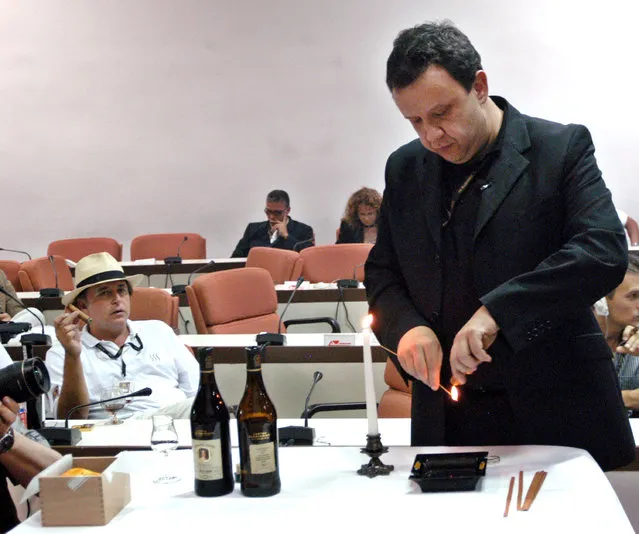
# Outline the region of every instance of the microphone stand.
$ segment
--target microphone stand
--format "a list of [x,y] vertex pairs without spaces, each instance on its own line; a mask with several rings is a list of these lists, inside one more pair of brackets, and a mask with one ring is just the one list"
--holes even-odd
[[296,285],[292,292],[282,313],[278,325],[278,333],[261,333],[256,336],[256,343],[259,345],[271,345],[282,346],[286,344],[286,338],[281,332],[282,320],[297,290],[304,280],[303,276],[300,276],[297,281]]
[[187,284],[177,284],[172,286],[172,295],[178,295],[186,293],[186,288],[191,282],[192,276],[197,273],[201,272],[205,270],[209,267],[215,265],[215,260],[212,260],[207,263],[191,272],[188,278]]
[[178,247],[176,256],[171,256],[164,258],[164,263],[170,265],[176,264],[180,264],[182,263],[182,259],[180,255],[180,251],[183,244],[188,240],[188,236],[184,236],[184,238]]
[[44,324],[40,318],[27,307],[18,299],[12,295],[4,288],[0,287],[0,292],[14,301],[24,309],[33,315],[40,322],[42,329],[42,334],[32,333],[23,335],[21,338],[21,344],[27,347],[27,353],[30,358],[31,356],[31,349],[33,345],[51,345],[51,340],[49,336],[45,334]]
[[40,429],[39,432],[52,446],[65,445],[76,445],[81,439],[81,433],[79,429],[68,427],[70,415],[79,409],[117,400],[134,397],[148,396],[152,394],[152,389],[147,387],[132,393],[127,394],[112,398],[79,405],[74,407],[66,413],[65,427],[45,427]]
[[41,297],[60,297],[62,293],[59,288],[58,279],[58,275],[53,256],[51,254],[48,258],[51,264],[54,275],[55,281],[55,288],[42,288],[39,292]]
[[305,402],[304,416],[305,422],[304,426],[288,426],[279,429],[279,439],[280,445],[284,446],[293,445],[312,446],[315,438],[315,429],[311,427],[308,427],[308,414],[309,402],[313,391],[317,383],[323,378],[323,374],[319,371],[315,371],[313,378],[313,382]]

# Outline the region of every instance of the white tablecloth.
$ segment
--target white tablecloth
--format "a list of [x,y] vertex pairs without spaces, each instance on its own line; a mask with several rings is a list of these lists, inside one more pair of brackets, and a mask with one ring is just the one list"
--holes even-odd
[[[423,493],[407,479],[416,452],[447,452],[466,449],[393,447],[382,459],[396,468],[389,476],[370,479],[355,474],[365,458],[356,447],[314,447],[280,448],[281,494],[260,500],[242,497],[238,485],[231,495],[215,499],[197,498],[193,492],[192,451],[181,450],[171,453],[168,463],[172,471],[181,475],[181,481],[171,485],[154,485],[151,480],[164,469],[161,457],[152,452],[123,452],[120,469],[131,473],[132,502],[106,527],[80,527],[51,529],[52,532],[70,532],[80,534],[100,528],[100,532],[251,532],[263,534],[303,531],[328,533],[393,532],[519,532],[543,533],[566,532],[596,532],[633,533],[632,528],[615,494],[604,475],[589,455],[578,449],[555,447],[490,447],[490,453],[501,456],[498,464],[488,466],[486,476],[474,492],[438,493]],[[545,484],[529,512],[516,512],[512,504],[509,518],[502,518],[509,479],[524,469],[526,487],[530,484],[534,472],[541,469],[548,471]],[[15,530],[16,534],[34,532],[42,527],[37,513]],[[234,462],[238,451],[234,448]]]

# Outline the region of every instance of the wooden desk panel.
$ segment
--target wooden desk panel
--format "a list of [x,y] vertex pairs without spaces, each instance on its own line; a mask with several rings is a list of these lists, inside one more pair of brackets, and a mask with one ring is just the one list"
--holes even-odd
[[[292,303],[337,302],[342,298],[347,302],[366,302],[366,293],[364,288],[350,288],[341,290],[343,297],[340,297],[340,292],[336,289],[323,289],[301,290],[297,291],[293,299]],[[63,309],[60,297],[24,297],[19,294],[24,305],[28,307],[34,307],[42,311],[59,310]],[[277,290],[277,295],[278,303],[282,304],[287,302],[293,290]],[[187,295],[183,294],[179,296],[179,305],[182,307],[188,307]]]
[[[271,346],[267,351],[264,363],[362,363],[362,348],[357,346],[335,346],[331,347],[317,346]],[[246,364],[246,355],[244,347],[216,347],[214,351],[215,357],[215,363],[224,364]],[[387,354],[380,346],[372,346],[373,362],[382,363],[386,361]],[[15,361],[23,359],[22,346],[5,346],[11,358]],[[44,360],[49,347],[36,346],[32,354]]]

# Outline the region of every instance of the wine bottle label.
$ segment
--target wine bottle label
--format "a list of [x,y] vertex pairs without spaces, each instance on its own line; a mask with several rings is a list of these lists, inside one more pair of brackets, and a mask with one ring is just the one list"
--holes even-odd
[[192,442],[192,446],[194,458],[194,462],[195,478],[199,480],[218,480],[223,478],[221,443],[221,439],[207,440],[194,440]]
[[264,474],[276,471],[275,458],[275,445],[272,441],[266,443],[249,445],[249,457],[252,474]]

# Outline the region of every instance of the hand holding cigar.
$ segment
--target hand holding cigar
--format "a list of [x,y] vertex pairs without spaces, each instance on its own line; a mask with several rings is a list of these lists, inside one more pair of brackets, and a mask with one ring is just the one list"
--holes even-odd
[[91,324],[92,320],[92,318],[83,312],[73,304],[68,304],[67,307],[71,312],[78,312],[78,317],[87,324]]

